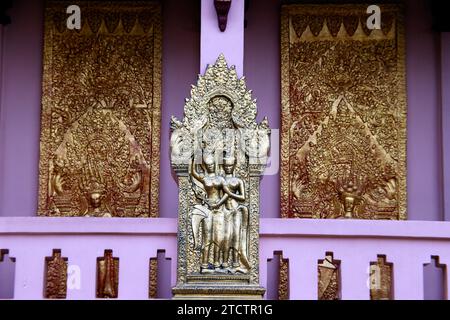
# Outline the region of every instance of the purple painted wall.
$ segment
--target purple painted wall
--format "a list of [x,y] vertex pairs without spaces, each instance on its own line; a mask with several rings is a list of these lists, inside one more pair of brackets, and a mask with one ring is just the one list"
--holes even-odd
[[439,34],[432,32],[431,12],[429,8],[429,2],[424,0],[412,0],[407,2],[406,13],[407,78],[408,112],[408,129],[407,160],[408,172],[407,176],[408,192],[408,219],[413,220],[443,220],[443,210],[441,144],[442,143],[441,130],[439,86],[440,82],[439,59]]
[[424,264],[424,300],[442,300],[446,299],[445,292],[445,287],[444,283],[445,275],[445,269],[437,264],[438,261],[432,258],[430,264]]
[[200,6],[197,0],[180,1],[174,0],[164,0],[163,5],[163,39],[162,102],[161,145],[160,190],[160,217],[178,217],[178,187],[175,174],[171,171],[170,160],[170,119],[172,115],[182,120],[185,97],[189,97],[191,85],[196,83],[200,67]]
[[450,222],[450,32],[446,32],[441,35],[441,90],[442,100],[441,98],[442,106],[442,130],[443,166],[444,172],[443,176],[444,180],[444,204],[445,220]]
[[[173,0],[164,0],[163,5],[163,42],[162,87],[162,107],[160,184],[160,217],[169,217],[176,218],[178,214],[178,187],[175,174],[171,171],[170,160],[170,119],[172,115],[180,119],[183,115],[183,105],[185,98],[189,96],[191,84],[196,82],[197,77],[200,67],[200,7],[196,0],[181,1]],[[170,262],[166,260],[161,255],[158,259],[161,267],[158,271],[158,298],[172,298],[170,282]]]
[[[406,6],[406,50],[408,113],[408,143],[407,147],[408,185],[408,216],[410,220],[443,220],[442,165],[441,147],[442,143],[440,111],[440,61],[439,34],[432,32],[431,12],[427,0],[410,0]],[[280,128],[280,60],[279,19],[281,2],[277,0],[267,0],[265,1],[251,2],[246,15],[247,25],[245,32],[245,55],[244,72],[249,85],[258,101],[259,117],[267,115],[272,128]],[[264,177],[261,184],[262,194],[270,194],[270,197],[261,197],[262,217],[278,217],[280,204],[279,187],[279,175]]]
[[[280,111],[281,109],[280,82],[280,7],[279,0],[266,0],[264,1],[250,1],[246,16],[247,22],[244,37],[244,74],[247,80],[247,85],[253,92],[253,96],[257,99],[258,113],[258,121],[262,120],[264,116],[268,117],[271,129],[280,129]],[[280,175],[279,173],[272,175],[264,175],[261,182],[261,194],[270,196],[261,196],[261,215],[265,218],[276,218],[280,216]],[[279,158],[278,152],[279,148],[278,141],[272,140],[271,152],[274,156]],[[278,162],[274,165],[278,166]]]
[[[3,29],[2,45],[0,49],[3,57],[0,85],[0,216],[34,216],[37,208],[37,194],[42,61],[43,1],[16,0],[10,13],[14,22]],[[441,54],[439,34],[431,32],[431,17],[426,0],[410,0],[406,7],[408,107],[408,215],[410,220],[443,220],[442,130],[448,133],[450,128],[442,126],[441,115],[449,116],[448,93],[444,90],[448,85],[448,61]],[[178,187],[169,163],[169,122],[172,115],[181,118],[184,99],[189,96],[190,85],[195,83],[200,65],[200,6],[198,1],[163,0],[164,21],[161,144],[160,217],[176,217],[178,209],[177,202]],[[246,17],[249,24],[244,32],[244,72],[249,86],[258,100],[259,120],[267,115],[272,128],[277,129],[280,125],[280,97],[279,0],[251,1]],[[266,218],[279,216],[279,174],[262,178],[261,216]],[[160,293],[162,297],[170,297],[170,288],[166,286]],[[443,96],[447,102],[445,112],[440,111]],[[443,61],[447,61],[445,72],[441,74],[440,67]],[[443,43],[447,49],[450,40],[447,35]],[[274,283],[270,282],[269,287],[275,289]],[[445,86],[441,85],[441,79],[445,79]],[[425,279],[436,279],[433,275]]]
[[244,0],[236,0],[232,1],[228,16],[228,23],[225,31],[221,32],[218,26],[217,14],[214,6],[214,2],[210,0],[201,0],[201,11],[202,17],[201,22],[200,64],[200,74],[205,72],[207,65],[212,65],[216,61],[218,57],[222,52],[230,65],[235,65],[237,73],[240,78],[243,74],[243,63],[244,39],[243,35],[244,31]]
[[[0,216],[36,216],[37,207],[39,143],[41,86],[42,74],[43,17],[43,1],[16,0],[10,13],[14,23],[4,28],[3,66],[2,75],[3,81],[0,104]],[[161,191],[160,204],[162,217],[176,217],[178,209],[176,198],[178,188],[169,163],[169,126],[171,114],[181,118],[184,100],[189,94],[191,84],[195,82],[199,71],[200,27],[200,7],[195,0],[183,1],[165,0],[163,4],[163,72],[162,95],[161,158]]]
[[[431,13],[426,0],[410,0],[406,6],[406,51],[408,114],[408,144],[407,148],[408,184],[408,220],[443,220],[442,166],[441,149],[442,141],[440,111],[441,106],[439,87],[441,73],[439,69],[440,64],[439,34],[431,32]],[[278,129],[280,125],[280,39],[279,22],[281,1],[277,0],[251,2],[246,15],[247,25],[245,30],[244,71],[249,86],[258,100],[259,119],[267,115],[272,128]],[[279,174],[264,177],[261,184],[262,194],[272,195],[261,199],[262,217],[278,217],[280,206],[280,180]],[[442,272],[430,267],[424,269],[426,297],[437,297],[442,290],[443,282]],[[275,288],[276,275],[275,268],[269,267],[268,288]],[[443,77],[448,78],[448,71],[443,71]],[[449,36],[442,42],[448,46]],[[446,131],[450,136],[450,127]]]
[[0,104],[0,216],[35,216],[37,209],[39,142],[42,62],[43,24],[43,1],[35,1],[17,0],[14,4],[14,8],[9,11],[14,23],[5,27],[3,34],[3,68],[2,73],[3,77]]
[[[35,216],[37,204],[37,194],[42,55],[43,1],[16,0],[14,8],[10,12],[14,23],[4,28],[3,75],[0,116],[0,216]],[[439,36],[431,31],[431,17],[425,0],[413,0],[408,2],[406,14],[407,41],[408,119],[408,215],[411,220],[441,220],[443,216],[442,172],[440,102],[439,90],[440,80]],[[164,2],[163,88],[161,146],[161,217],[173,217],[177,216],[177,204],[173,197],[177,192],[177,186],[169,164],[169,123],[171,114],[181,117],[184,98],[189,97],[190,84],[195,83],[199,68],[200,53],[199,6],[196,1],[181,1],[169,0]],[[273,128],[279,128],[280,115],[279,0],[269,0],[251,3],[247,15],[248,25],[245,31],[245,73],[248,83],[259,103],[259,119],[267,115]],[[279,175],[264,176],[261,185],[262,193],[272,195],[261,199],[262,217],[275,217],[279,216]]]

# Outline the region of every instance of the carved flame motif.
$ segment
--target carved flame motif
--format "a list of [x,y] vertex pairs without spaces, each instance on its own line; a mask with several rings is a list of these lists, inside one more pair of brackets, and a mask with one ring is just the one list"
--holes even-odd
[[402,17],[398,6],[388,5],[382,7],[383,17],[382,30],[364,30],[365,7],[360,5],[298,5],[284,7],[282,21],[282,171],[281,175],[282,217],[317,218],[406,219],[406,114]]
[[158,216],[159,143],[160,129],[160,85],[161,43],[160,8],[158,4],[138,2],[90,2],[83,1],[79,3],[84,17],[82,29],[78,31],[65,29],[67,2],[49,0],[46,10],[43,93],[42,108],[39,214],[49,216],[141,217]]

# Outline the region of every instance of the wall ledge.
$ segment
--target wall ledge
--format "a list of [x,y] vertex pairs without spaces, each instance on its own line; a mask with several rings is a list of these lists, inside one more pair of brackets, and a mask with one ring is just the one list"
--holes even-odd
[[[351,238],[398,238],[424,240],[450,240],[450,222],[418,221],[379,221],[357,220],[330,220],[262,218],[260,232],[261,237],[328,237]],[[173,218],[75,218],[20,217],[22,218],[0,218],[0,236],[13,235],[53,235],[57,234],[66,235],[105,235],[109,234],[122,235],[156,235],[177,236],[177,219]]]

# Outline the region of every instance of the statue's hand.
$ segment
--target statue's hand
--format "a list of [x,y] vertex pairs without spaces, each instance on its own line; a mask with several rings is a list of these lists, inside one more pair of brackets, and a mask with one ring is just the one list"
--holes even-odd
[[210,208],[214,210],[219,208],[220,206],[218,202],[215,203],[211,204],[210,203]]

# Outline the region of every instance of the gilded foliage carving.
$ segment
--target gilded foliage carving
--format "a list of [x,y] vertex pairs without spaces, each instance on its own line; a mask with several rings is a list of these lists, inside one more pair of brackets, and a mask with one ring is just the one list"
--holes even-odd
[[45,298],[50,299],[65,299],[67,294],[67,258],[61,257],[61,250],[53,250],[53,253],[51,257],[46,257],[45,261],[46,263],[46,269],[45,292]]
[[152,258],[150,259],[149,272],[149,298],[154,299],[156,299],[158,294],[157,290],[158,262],[157,258]]
[[367,5],[294,5],[282,7],[282,113],[281,180],[282,217],[301,218],[406,219],[406,104],[405,93],[403,20],[401,10],[398,5],[382,5],[382,30],[368,30],[365,23]]
[[278,293],[278,300],[289,300],[289,259],[284,259],[281,253],[279,256],[279,272]]
[[128,1],[110,2],[80,1],[82,16],[82,30],[68,30],[65,25],[67,16],[68,1],[48,1],[45,14],[44,70],[41,127],[39,215],[52,216],[135,217],[153,217],[158,215],[158,194],[160,127],[161,21],[160,5],[150,2]]

